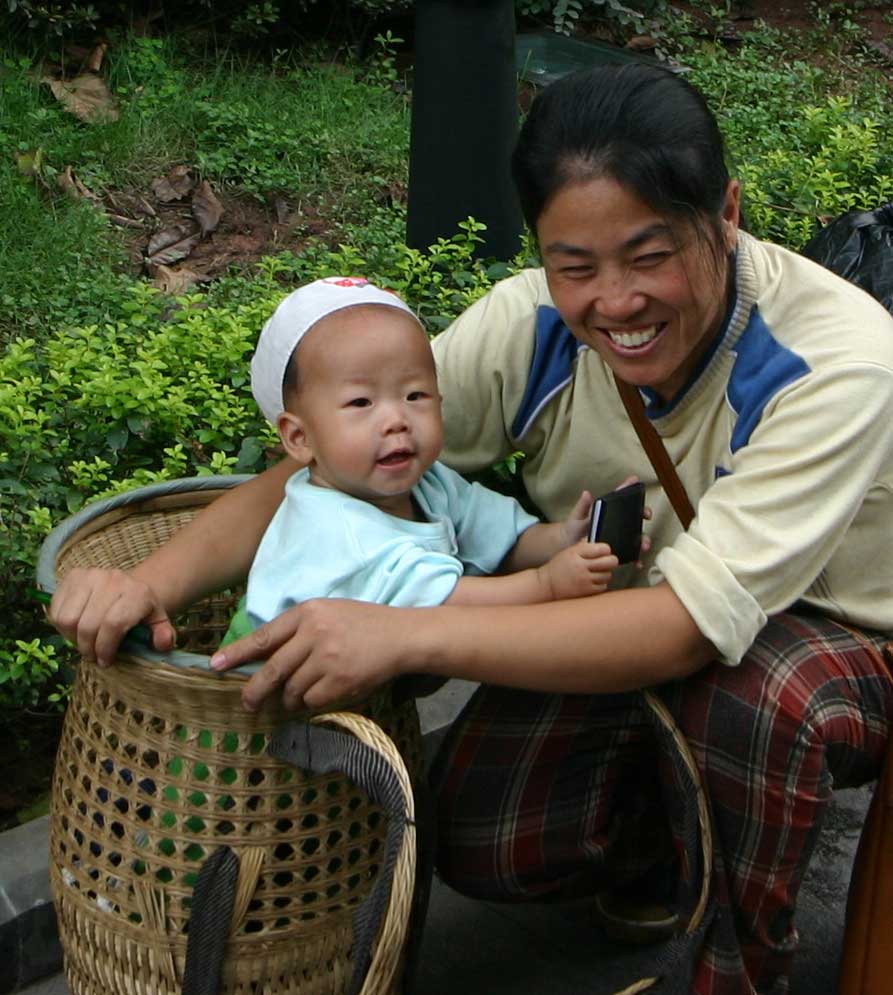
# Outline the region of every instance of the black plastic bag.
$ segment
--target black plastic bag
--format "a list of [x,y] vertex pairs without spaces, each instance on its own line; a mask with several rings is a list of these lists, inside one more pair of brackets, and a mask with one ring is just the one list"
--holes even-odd
[[800,251],[803,255],[819,263],[868,292],[893,314],[893,202],[871,211],[849,211],[829,223]]

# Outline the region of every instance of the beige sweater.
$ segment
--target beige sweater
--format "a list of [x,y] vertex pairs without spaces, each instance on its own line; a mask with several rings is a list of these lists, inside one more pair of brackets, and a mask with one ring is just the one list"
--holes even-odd
[[802,257],[741,233],[737,257],[737,297],[731,314],[699,374],[667,409],[648,408],[698,514],[684,535],[626,416],[607,367],[595,352],[576,344],[553,308],[542,271],[532,269],[502,282],[434,341],[448,433],[444,460],[462,473],[481,468],[519,448],[528,455],[522,473],[530,496],[549,519],[565,517],[583,488],[600,494],[633,472],[648,484],[648,502],[654,511],[647,571],[630,578],[633,583],[669,582],[704,634],[730,664],[738,663],[769,616],[801,599],[842,622],[893,631],[893,318],[866,294]]

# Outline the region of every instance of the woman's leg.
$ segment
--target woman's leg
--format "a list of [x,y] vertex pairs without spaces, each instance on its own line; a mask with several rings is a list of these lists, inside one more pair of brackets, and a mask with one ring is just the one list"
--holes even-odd
[[[660,695],[678,720],[704,777],[713,812],[716,841],[714,893],[719,909],[707,935],[692,988],[699,995],[749,995],[750,991],[787,992],[787,977],[798,939],[793,920],[797,894],[817,838],[832,789],[863,784],[877,775],[893,715],[893,683],[889,673],[852,633],[819,616],[784,614],[771,619],[739,667],[713,665],[684,682],[660,688]],[[665,776],[672,776],[664,758]]]
[[[637,876],[670,847],[659,811],[652,732],[639,695],[589,697],[548,695],[482,686],[459,718],[433,766],[432,781],[438,800],[438,868],[442,877],[459,891],[478,898],[519,901],[590,894],[611,883]],[[653,838],[649,847],[628,827],[630,818]],[[636,846],[623,853],[623,843],[636,835]]]
[[[685,733],[712,803],[715,837],[713,896],[717,910],[706,935],[692,988],[699,995],[750,995],[752,991],[784,992],[797,937],[792,920],[797,895],[832,789],[863,783],[877,775],[893,711],[893,680],[852,634],[821,617],[787,614],[772,618],[739,668],[712,665],[688,680],[658,690]],[[519,900],[563,896],[630,880],[662,855],[661,816],[656,817],[652,787],[663,782],[668,812],[679,813],[678,764],[664,754],[661,779],[654,777],[654,731],[638,696],[551,696],[483,687],[457,722],[435,765],[434,781],[439,793],[439,866],[442,876],[459,891],[481,898]],[[640,846],[641,833],[650,834],[652,845]]]

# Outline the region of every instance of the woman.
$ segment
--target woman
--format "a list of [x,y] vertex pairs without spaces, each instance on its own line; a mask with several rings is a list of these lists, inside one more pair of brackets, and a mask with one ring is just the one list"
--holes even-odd
[[[538,96],[520,136],[512,165],[523,208],[540,246],[544,269],[522,273],[500,284],[435,341],[447,432],[446,461],[461,471],[476,470],[521,447],[527,491],[550,520],[565,515],[582,489],[605,490],[632,472],[649,484],[652,549],[640,586],[588,599],[531,607],[400,609],[326,600],[298,606],[211,661],[221,669],[251,658],[270,658],[243,694],[247,708],[280,687],[288,705],[320,707],[412,670],[484,682],[456,725],[439,764],[441,873],[471,895],[517,900],[575,894],[628,880],[655,859],[639,836],[657,799],[636,797],[629,785],[655,784],[653,738],[635,689],[655,686],[688,739],[710,796],[716,835],[715,915],[707,931],[690,986],[700,995],[783,992],[797,939],[792,919],[797,892],[832,788],[862,782],[876,775],[893,712],[893,682],[877,651],[893,628],[893,451],[893,320],[871,298],[813,264],[739,231],[739,185],[727,175],[719,129],[701,97],[684,80],[657,67],[604,67],[566,78]],[[283,464],[213,505],[188,531],[131,573],[82,573],[67,579],[51,606],[54,621],[86,656],[108,661],[123,631],[139,619],[153,623],[159,649],[172,641],[166,613],[245,574],[254,548],[294,466]],[[698,514],[683,534],[629,423],[612,380],[613,374],[639,387]]]

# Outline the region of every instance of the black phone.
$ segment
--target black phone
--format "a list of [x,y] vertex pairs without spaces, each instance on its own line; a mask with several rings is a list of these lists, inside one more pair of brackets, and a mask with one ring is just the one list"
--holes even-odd
[[589,533],[589,541],[607,543],[621,564],[637,561],[640,554],[645,498],[645,484],[637,482],[603,495],[594,501]]

